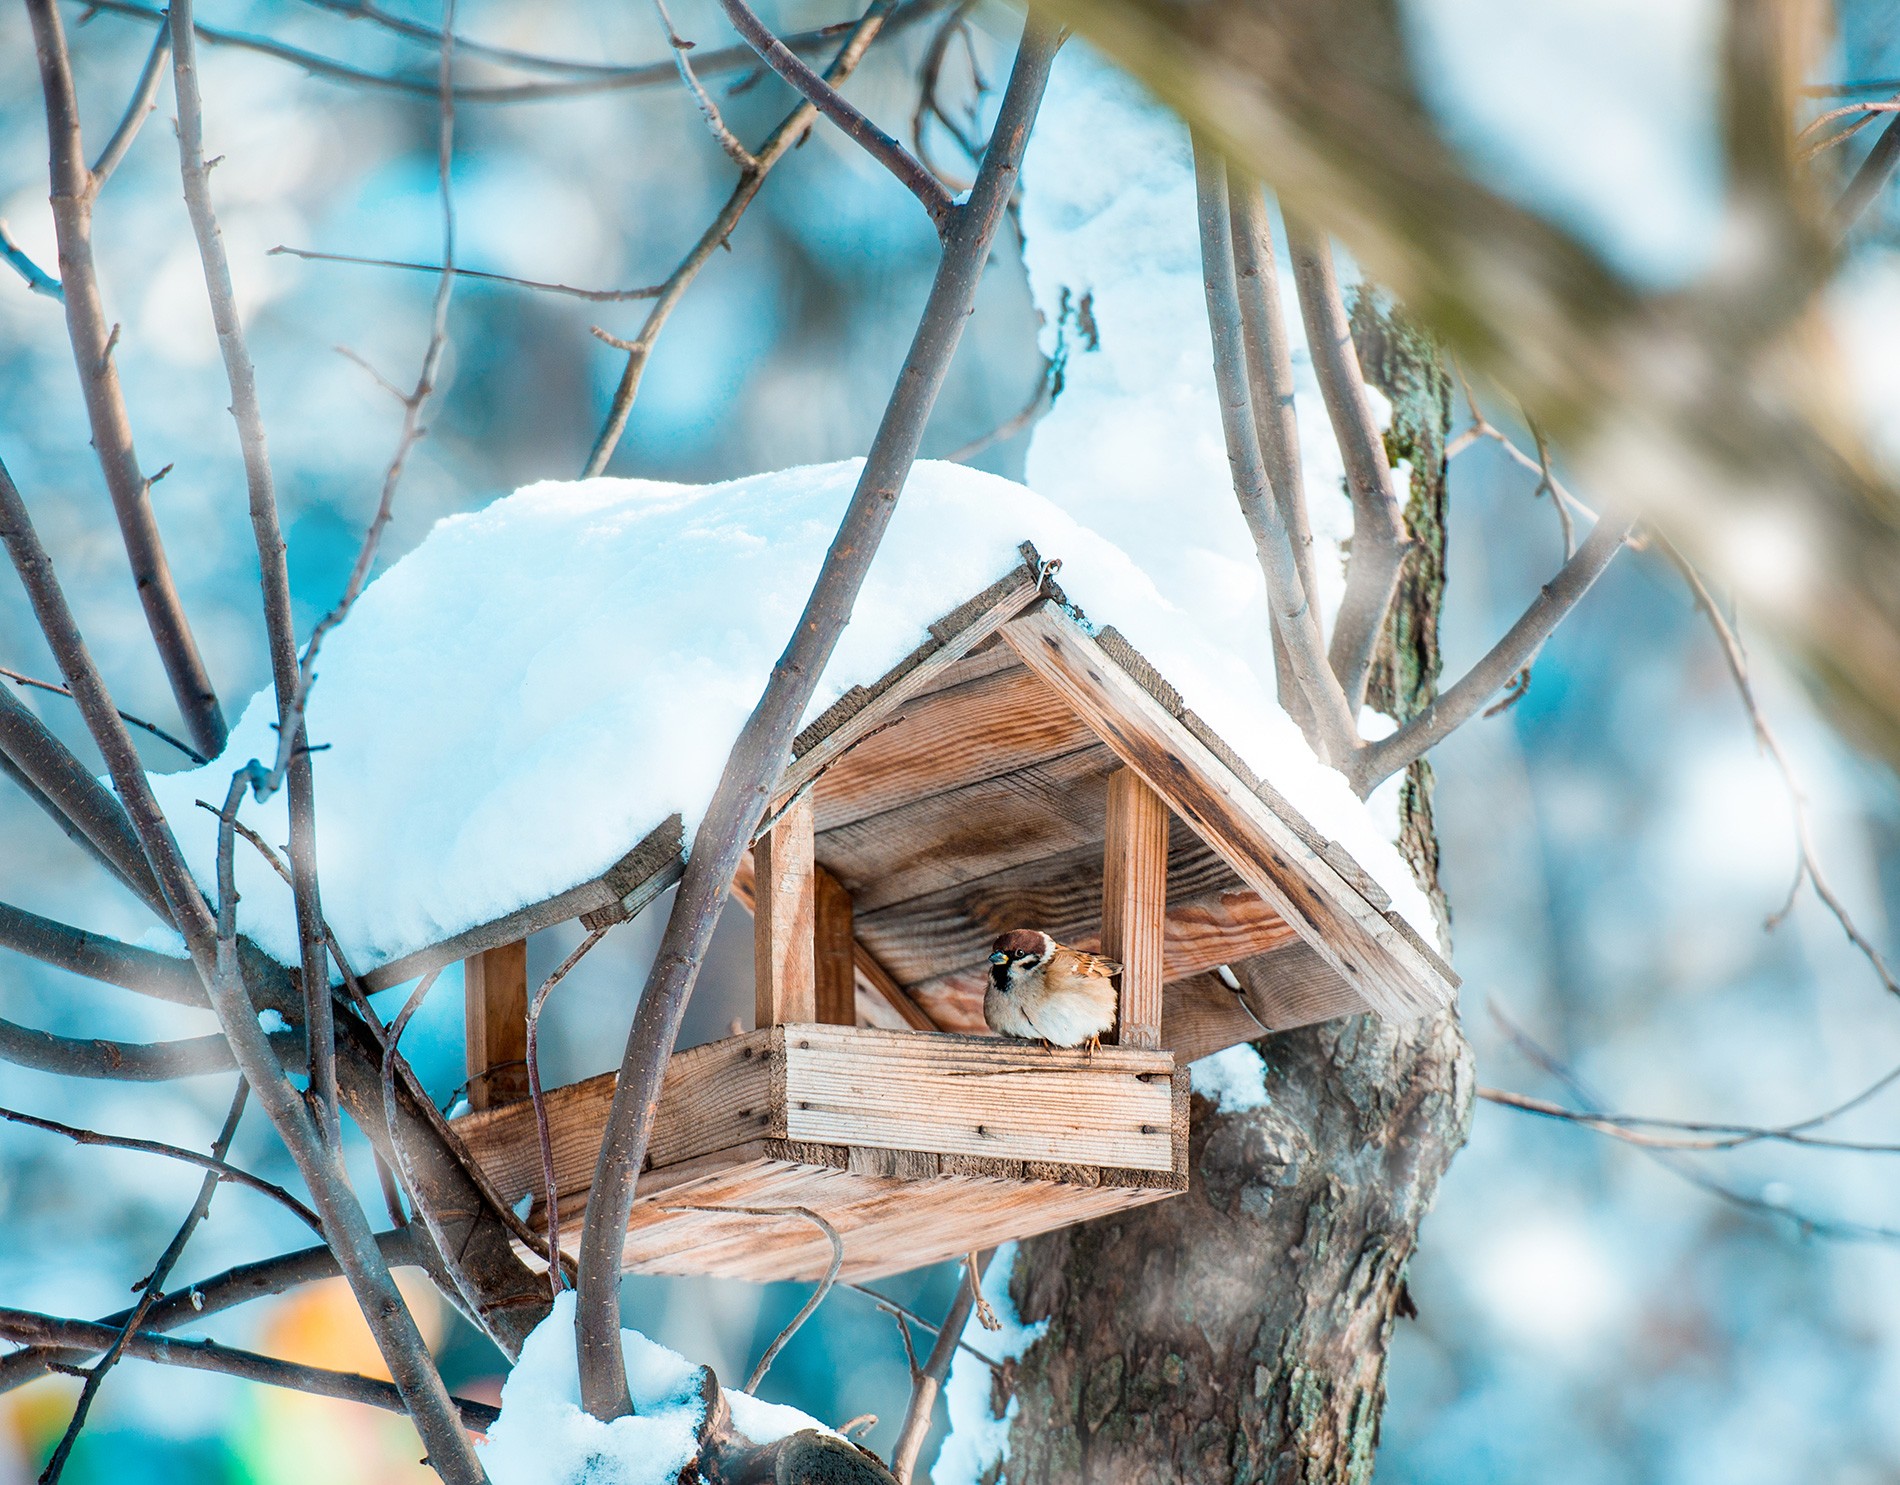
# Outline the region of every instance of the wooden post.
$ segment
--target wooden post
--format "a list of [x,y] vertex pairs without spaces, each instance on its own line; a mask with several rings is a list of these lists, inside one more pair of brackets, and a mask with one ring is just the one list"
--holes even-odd
[[1109,780],[1103,885],[1102,953],[1121,962],[1118,1040],[1124,1047],[1159,1048],[1167,878],[1168,810],[1162,798],[1134,771],[1122,767]]
[[467,1096],[471,1109],[481,1110],[523,1100],[529,1096],[526,1068],[527,941],[517,940],[464,960],[465,992]]
[[754,845],[755,879],[755,983],[757,1028],[815,1020],[815,883],[813,806],[809,794],[788,806],[769,832]]
[[853,902],[846,888],[827,869],[815,867],[814,1019],[820,1023],[843,1026],[856,1026],[856,980]]

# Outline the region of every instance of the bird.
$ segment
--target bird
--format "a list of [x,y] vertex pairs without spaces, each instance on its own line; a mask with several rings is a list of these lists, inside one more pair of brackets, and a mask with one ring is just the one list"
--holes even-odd
[[1099,1045],[1100,1037],[1115,1027],[1118,996],[1112,979],[1123,967],[1113,960],[1058,944],[1045,932],[1018,928],[996,938],[989,956],[989,980],[983,1004],[988,1027],[1002,1035],[1067,1048]]

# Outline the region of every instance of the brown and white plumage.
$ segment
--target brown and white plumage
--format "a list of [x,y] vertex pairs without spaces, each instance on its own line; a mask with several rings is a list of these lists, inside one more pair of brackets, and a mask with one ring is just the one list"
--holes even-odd
[[1014,930],[1000,936],[993,945],[984,1004],[987,1025],[1000,1034],[1069,1048],[1095,1042],[1116,1025],[1117,994],[1112,978],[1122,970],[1117,962],[1058,944],[1048,934],[1032,930]]

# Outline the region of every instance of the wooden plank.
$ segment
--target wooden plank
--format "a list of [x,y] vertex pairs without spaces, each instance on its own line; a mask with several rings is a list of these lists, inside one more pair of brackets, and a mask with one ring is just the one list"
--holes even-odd
[[[878,999],[892,1029],[910,1028],[927,1031],[942,1029],[897,982],[863,943],[853,938],[853,961],[856,989],[859,996]],[[742,857],[731,890],[732,899],[749,913],[756,913],[755,871],[750,854]],[[881,1025],[884,1021],[872,1020],[866,1024]]]
[[[676,1053],[668,1064],[648,1156],[648,1167],[672,1166],[753,1140],[783,1134],[782,1032],[766,1029]],[[541,1191],[543,1183],[533,1107],[525,1102],[462,1117],[453,1125],[505,1201]],[[616,1077],[609,1073],[547,1092],[546,1103],[558,1194],[585,1191],[591,1184]]]
[[1162,1015],[1163,947],[1168,868],[1168,815],[1166,805],[1138,774],[1123,767],[1109,779],[1103,864],[1101,953],[1121,963],[1117,1041],[1124,1046],[1158,1048]]
[[1162,999],[1161,1045],[1173,1053],[1180,1067],[1227,1047],[1259,1039],[1270,1030],[1254,1017],[1241,993],[1231,990],[1214,974],[1202,974],[1167,986]]
[[1038,577],[1026,567],[1012,571],[948,616],[931,625],[933,640],[871,688],[855,688],[801,732],[794,745],[795,758],[780,779],[773,807],[802,790],[863,741],[910,700],[939,683],[954,664],[995,635],[1003,623],[1036,598]]
[[1357,994],[1325,957],[1303,941],[1296,940],[1268,953],[1231,962],[1230,967],[1242,986],[1242,994],[1252,1014],[1271,1030],[1279,1031],[1351,1014],[1363,1008]]
[[756,1029],[815,1020],[815,892],[811,801],[807,795],[793,801],[754,846],[755,944]]
[[464,962],[467,1096],[471,1109],[481,1110],[518,1101],[529,1096],[526,1062],[526,1021],[528,1005],[526,941],[518,940],[483,952]]
[[1019,665],[950,688],[924,693],[880,714],[879,730],[838,758],[813,791],[818,795],[817,827],[822,833],[922,798],[946,792],[1094,746],[1096,739],[1074,713],[1051,699],[1048,688]]
[[855,938],[853,930],[853,902],[847,889],[829,872],[820,867],[814,869],[814,1020],[824,1024],[851,1026],[856,1024],[856,997]]
[[983,1039],[810,1026],[787,1031],[785,1058],[786,1127],[791,1138],[831,1143],[1164,1170],[1173,1168],[1168,1141],[1170,1055],[1127,1047],[1055,1053]]
[[361,974],[362,983],[370,994],[386,989],[561,923],[579,918],[594,920],[589,926],[618,921],[637,912],[680,878],[683,867],[681,818],[676,814],[656,828],[605,873],[558,894],[452,936]]
[[1425,953],[1393,925],[1174,716],[1107,656],[1076,623],[1045,602],[1003,627],[1004,640],[1092,726],[1242,878],[1332,964],[1369,1009],[1403,1020],[1450,1003],[1454,987]]
[[[1120,764],[1111,751],[1093,740],[1088,747],[949,791],[913,800],[887,811],[819,832],[816,857],[851,888],[858,911],[867,912],[1036,861],[1099,844],[1105,836],[1107,778]],[[826,814],[826,779],[816,789],[821,826]]]

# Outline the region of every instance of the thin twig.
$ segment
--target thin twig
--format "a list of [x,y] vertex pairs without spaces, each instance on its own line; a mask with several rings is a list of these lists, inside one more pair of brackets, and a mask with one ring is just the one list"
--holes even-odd
[[[118,716],[128,724],[140,728],[184,754],[195,763],[201,765],[208,763],[209,759],[194,747],[154,724],[120,709]],[[70,699],[72,694],[66,686],[33,677],[0,665],[0,676],[24,688],[38,689]]]
[[[82,1390],[66,1430],[40,1477],[40,1485],[55,1485],[86,1420],[107,1374],[121,1357],[132,1334],[142,1328],[151,1309],[161,1297],[172,1270],[207,1211],[221,1178],[217,1171],[208,1172],[190,1209],[156,1263],[136,1287],[141,1296],[111,1346],[87,1371]],[[211,1147],[212,1158],[222,1161],[229,1151],[248,1098],[248,1085],[240,1079],[225,1121]]]
[[1806,794],[1775,732],[1769,725],[1755,693],[1747,659],[1736,630],[1720,610],[1699,574],[1680,552],[1664,540],[1663,547],[1684,578],[1713,629],[1759,745],[1775,765],[1787,796],[1795,829],[1797,855],[1796,868],[1786,905],[1769,919],[1766,926],[1772,930],[1787,916],[1804,878],[1813,885],[1817,897],[1837,921],[1851,944],[1863,955],[1888,993],[1900,996],[1900,982],[1877,947],[1860,928],[1823,870],[1813,835],[1811,813]]
[[[581,473],[585,479],[602,475],[625,428],[653,349],[672,313],[706,264],[729,240],[772,169],[805,136],[816,117],[815,105],[803,100],[777,125],[754,153],[755,166],[741,171],[738,182],[711,222],[665,280],[635,339],[625,340],[596,329],[595,334],[624,351],[628,356],[607,414]],[[824,75],[834,87],[851,75],[873,40],[884,31],[894,0],[875,0],[856,22]]]
[[[260,35],[195,23],[194,32],[201,41],[259,53],[296,66],[315,78],[372,90],[434,100],[439,90],[433,78],[376,73]],[[492,104],[532,103],[661,85],[674,81],[676,71],[671,60],[613,68],[597,75],[526,84],[458,85],[453,92],[457,103]],[[698,68],[703,75],[742,71],[756,64],[752,49],[738,45],[705,54]],[[167,12],[125,0],[90,0],[86,8],[162,26]],[[851,23],[835,23],[785,38],[786,45],[798,50],[817,50],[851,27]],[[910,6],[906,19],[929,12],[930,5]]]
[[921,1369],[914,1369],[907,1412],[891,1454],[891,1471],[903,1485],[907,1485],[914,1473],[917,1457],[928,1433],[938,1397],[973,1307],[983,1304],[981,1289],[982,1276],[995,1252],[991,1250],[969,1256],[963,1279],[940,1328],[930,1356]]
[[58,302],[63,302],[64,292],[59,281],[44,270],[23,250],[12,236],[4,220],[0,220],[0,257],[21,276],[29,290]]
[[[268,255],[284,255],[304,260],[440,274],[447,273],[457,277],[564,295],[592,302],[613,303],[653,299],[663,291],[660,285],[620,290],[595,290],[450,265],[413,262],[324,252],[280,245],[270,249]],[[400,400],[406,395],[384,380],[384,387]],[[345,352],[361,364],[366,364],[352,353]]]
[[[550,1252],[559,1246],[560,1239],[557,1187],[550,1128],[538,1062],[538,1030],[540,1016],[552,991],[608,933],[613,925],[609,924],[592,930],[574,950],[545,978],[529,1005],[526,1020],[526,1066],[531,1102],[536,1124],[543,1179]],[[557,1300],[564,1287],[561,1264],[550,1262],[548,1272],[552,1294]]]
[[1534,659],[1558,624],[1575,608],[1628,540],[1633,521],[1607,515],[1504,635],[1468,672],[1395,732],[1360,749],[1348,776],[1356,792],[1363,798],[1384,779],[1401,770],[1470,719]]
[[[148,1331],[137,1331],[125,1341],[125,1352],[137,1359],[225,1374],[273,1386],[357,1402],[401,1413],[409,1410],[398,1388],[390,1383],[354,1374],[288,1362],[207,1340],[185,1341]],[[0,1337],[35,1347],[104,1350],[120,1332],[109,1326],[13,1309],[0,1309]],[[448,1398],[460,1426],[483,1432],[493,1426],[500,1410],[492,1405],[458,1398]],[[443,1469],[449,1461],[432,1457],[430,1462]]]
[[966,462],[991,447],[1011,439],[1035,422],[1052,403],[1055,395],[1057,379],[1055,361],[1047,361],[1030,400],[1023,408],[995,428],[951,452],[938,456],[945,462]]
[[737,138],[726,124],[718,108],[698,79],[687,55],[694,45],[677,34],[664,0],[653,0],[682,81],[693,98],[716,141],[731,160],[743,170],[756,167],[756,159]]
[[[874,1301],[879,1308],[934,1335],[941,1333],[941,1327],[887,1296],[862,1284],[841,1280],[840,1287],[856,1292]],[[1000,1374],[1001,1364],[966,1342],[959,1340],[960,1348],[996,1373]]]
[[221,753],[227,731],[225,720],[174,583],[150,499],[150,483],[139,462],[111,348],[118,331],[108,327],[92,251],[90,219],[98,185],[86,164],[74,78],[57,0],[27,0],[36,47],[48,130],[52,212],[58,244],[67,331],[86,404],[92,443],[107,486],[144,614],[176,701],[196,748],[208,757]]
[[255,1191],[278,1203],[320,1234],[322,1225],[313,1211],[285,1189],[217,1158],[164,1142],[129,1136],[111,1135],[0,1106],[0,1119],[66,1137],[77,1144],[119,1149],[158,1156],[194,1166],[213,1173],[220,1179]]
[[[1844,1241],[1900,1242],[1900,1230],[1836,1219],[1812,1217],[1781,1204],[1740,1191],[1706,1174],[1683,1153],[1667,1149],[1641,1148],[1642,1154],[1695,1186],[1736,1207],[1790,1222],[1800,1234]],[[1496,1024],[1524,1055],[1558,1081],[1591,1113],[1601,1113],[1603,1102],[1565,1065],[1513,1023],[1493,1001],[1486,1006]]]
[[841,95],[835,87],[781,42],[742,0],[719,0],[720,6],[739,35],[758,54],[761,60],[897,178],[921,202],[940,235],[946,233],[956,204],[936,177],[897,141]]
[[99,190],[125,157],[154,107],[157,94],[170,58],[171,44],[168,28],[160,27],[155,33],[152,44],[131,97],[117,127],[91,168],[94,190]]
[[[1600,1113],[1575,1109],[1519,1093],[1481,1086],[1475,1091],[1479,1099],[1556,1120],[1581,1124],[1605,1135],[1642,1147],[1722,1153],[1758,1143],[1780,1143],[1805,1148],[1873,1154],[1900,1154],[1900,1144],[1844,1140],[1810,1136],[1793,1129]],[[1646,1133],[1651,1129],[1665,1129],[1679,1132],[1672,1136]]]

